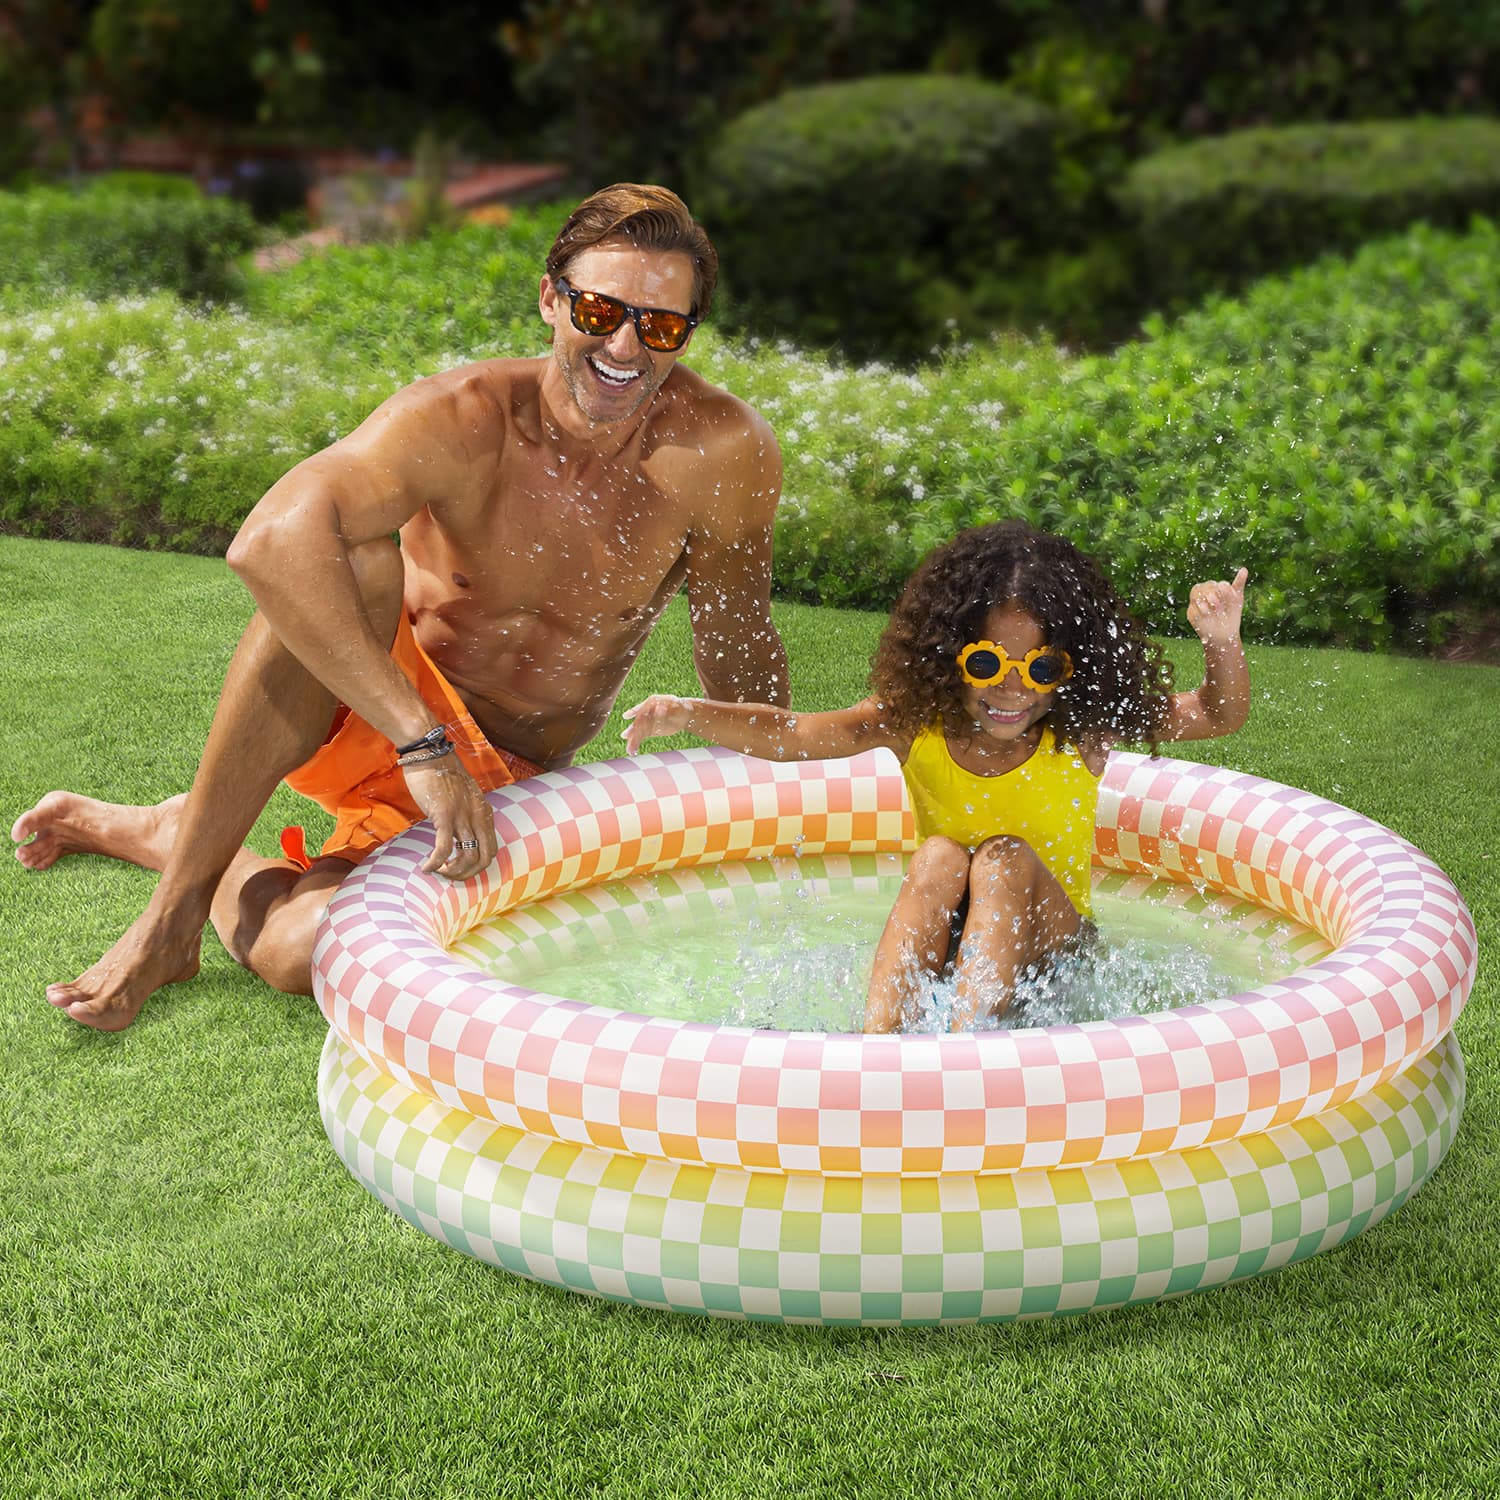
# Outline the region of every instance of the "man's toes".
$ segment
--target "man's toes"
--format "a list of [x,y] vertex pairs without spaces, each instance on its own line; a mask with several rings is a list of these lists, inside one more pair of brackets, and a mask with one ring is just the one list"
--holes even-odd
[[92,1003],[92,998],[85,992],[79,989],[74,982],[50,984],[45,991],[49,1003],[61,1009],[68,1009],[73,1006]]
[[74,1021],[94,1029],[106,1032],[123,1031],[134,1019],[136,1010],[124,1011],[112,1008],[100,1011],[95,1002],[79,1002],[67,1008],[66,1013]]
[[91,995],[76,983],[70,982],[47,986],[46,999],[74,1021],[95,1029],[110,1031],[123,1029],[130,1023],[139,1007],[120,1003],[118,997],[104,997]]
[[25,868],[32,871],[41,871],[51,866],[59,856],[55,842],[40,835],[30,842],[20,844],[14,851],[16,859]]

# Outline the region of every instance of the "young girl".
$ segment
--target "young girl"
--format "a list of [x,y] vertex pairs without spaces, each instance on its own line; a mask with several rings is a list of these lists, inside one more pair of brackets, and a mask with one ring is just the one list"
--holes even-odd
[[1090,937],[1090,869],[1098,786],[1110,747],[1123,740],[1157,742],[1212,738],[1241,728],[1250,707],[1248,669],[1239,638],[1246,569],[1231,582],[1202,582],[1193,587],[1186,614],[1205,648],[1205,679],[1194,692],[1172,693],[1170,669],[1094,561],[1064,539],[1011,520],[970,530],[932,552],[908,581],[881,638],[870,671],[871,696],[849,708],[823,713],[656,695],[627,711],[626,747],[633,753],[649,738],[685,731],[744,753],[777,760],[845,757],[882,745],[894,751],[901,763],[920,842],[877,948],[867,999],[865,1030],[894,1031],[923,986],[944,971],[955,938],[953,1029],[1006,1013],[1019,975]]

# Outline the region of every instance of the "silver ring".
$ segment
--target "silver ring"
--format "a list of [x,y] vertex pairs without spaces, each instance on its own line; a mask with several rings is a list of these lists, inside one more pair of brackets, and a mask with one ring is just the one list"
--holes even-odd
[[478,841],[472,840],[457,840],[456,847],[462,850],[474,850],[479,847]]

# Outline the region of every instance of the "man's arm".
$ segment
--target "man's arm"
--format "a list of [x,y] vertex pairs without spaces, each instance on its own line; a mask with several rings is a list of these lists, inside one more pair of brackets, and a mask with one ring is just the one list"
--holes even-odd
[[768,422],[743,405],[748,424],[732,437],[715,443],[705,484],[706,497],[701,524],[693,529],[689,542],[687,587],[697,675],[707,697],[788,706],[791,696],[785,649],[770,616],[772,529],[783,482],[780,452]]
[[460,477],[461,462],[449,445],[463,434],[458,407],[466,396],[441,377],[399,391],[346,437],[298,464],[273,486],[249,514],[229,548],[226,560],[248,588],[267,623],[292,654],[335,696],[397,744],[413,740],[432,727],[432,715],[372,627],[355,576],[355,553],[362,547],[383,544],[431,499],[450,498],[469,476]]
[[[387,641],[373,627],[357,573],[378,561],[395,569],[399,589],[399,557],[379,556],[395,548],[392,535],[428,502],[460,503],[475,488],[463,434],[482,429],[485,403],[469,377],[457,374],[416,383],[393,396],[348,436],[294,467],[253,508],[230,547],[226,560],[250,590],[265,621],[299,662],[338,699],[398,746],[414,741],[435,727],[436,715],[390,657]],[[435,827],[434,850],[422,867],[457,879],[474,874],[495,856],[494,826],[477,786],[454,753],[405,768],[408,791]]]

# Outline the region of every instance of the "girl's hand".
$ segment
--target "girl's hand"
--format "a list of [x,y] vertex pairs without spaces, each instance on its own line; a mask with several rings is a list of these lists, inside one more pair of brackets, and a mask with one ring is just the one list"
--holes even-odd
[[645,740],[681,732],[687,729],[693,701],[670,695],[657,694],[624,711],[622,717],[628,722],[622,733],[628,752],[634,755]]
[[1204,644],[1232,644],[1238,641],[1244,602],[1244,593],[1248,570],[1241,566],[1232,583],[1209,581],[1197,583],[1192,587],[1186,616]]

